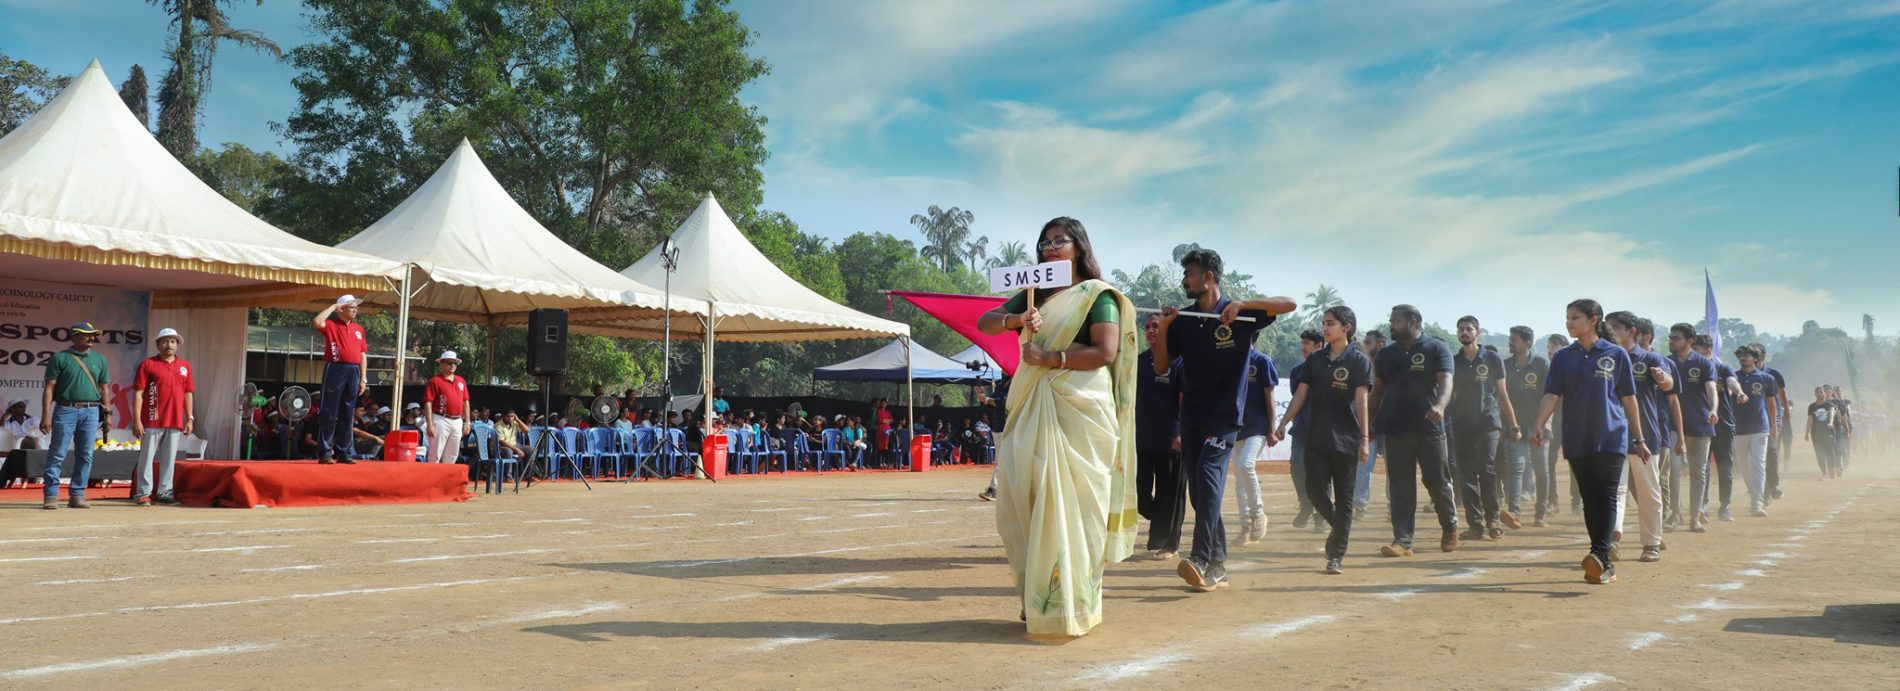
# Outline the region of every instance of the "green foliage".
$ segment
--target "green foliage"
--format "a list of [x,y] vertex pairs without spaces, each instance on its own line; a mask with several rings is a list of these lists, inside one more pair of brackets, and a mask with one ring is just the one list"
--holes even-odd
[[159,110],[156,136],[159,142],[178,159],[189,159],[199,151],[197,131],[201,105],[209,90],[211,72],[217,49],[225,42],[246,47],[281,58],[283,53],[279,46],[258,32],[231,27],[221,5],[229,5],[231,0],[150,0],[172,17],[171,25],[177,33],[166,49],[171,66],[162,79],[157,99]]
[[68,79],[64,77],[55,77],[42,68],[24,60],[16,60],[0,52],[0,136],[7,134],[27,120],[63,88]]
[[1332,307],[1346,304],[1336,288],[1322,284],[1315,291],[1306,293],[1304,302],[1300,308],[1301,322],[1304,326],[1316,328],[1321,324],[1324,311]]
[[285,181],[293,177],[296,173],[287,163],[273,153],[255,151],[236,143],[226,142],[220,150],[203,149],[184,161],[204,182],[243,209],[255,214],[263,207],[280,201]]
[[1002,244],[995,255],[990,257],[985,263],[985,268],[1023,266],[1031,263],[1030,254],[1025,244],[1017,241],[1010,241]]
[[[919,253],[922,257],[935,263],[946,273],[952,273],[954,267],[961,263],[969,250],[968,243],[974,216],[972,212],[955,207],[944,209],[936,205],[930,205],[925,214],[913,215],[909,221],[925,236],[925,244]],[[987,245],[987,236],[980,241]]]

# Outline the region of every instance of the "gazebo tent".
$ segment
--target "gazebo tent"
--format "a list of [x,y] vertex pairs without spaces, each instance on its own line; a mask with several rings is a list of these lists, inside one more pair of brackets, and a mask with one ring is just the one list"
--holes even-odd
[[243,381],[246,307],[301,303],[346,292],[384,289],[403,273],[400,263],[307,242],[257,219],[203,183],[159,145],[123,104],[100,65],[95,60],[58,96],[0,142],[0,274],[12,278],[152,291],[150,321],[185,333],[184,356],[206,366],[197,371],[196,415],[212,456],[234,455],[238,430],[233,401]]
[[941,355],[914,343],[907,344],[902,340],[894,340],[875,351],[847,361],[813,369],[813,378],[822,381],[864,381],[887,382],[908,381],[942,384],[977,383],[983,381],[993,381],[1000,377],[1000,371],[993,367],[987,372],[970,370],[963,363]]
[[991,372],[1001,374],[1003,370],[994,359],[980,345],[974,345],[947,357],[951,360],[966,365],[975,363]]
[[[663,313],[661,292],[604,266],[562,241],[520,207],[487,169],[467,140],[463,140],[434,174],[395,209],[337,247],[404,263],[414,271],[404,278],[406,290],[384,290],[365,296],[369,303],[398,309],[400,343],[406,343],[409,317],[483,324],[489,328],[492,354],[493,331],[496,327],[525,325],[532,309],[567,308],[571,327],[585,323],[659,317]],[[706,311],[703,302],[676,296],[672,306],[689,314]]]
[[[672,327],[677,337],[704,339],[703,393],[710,393],[713,386],[715,340],[720,338],[744,342],[781,342],[898,336],[901,342],[909,343],[909,325],[868,315],[833,302],[784,274],[743,236],[710,193],[670,237],[678,251],[677,270],[671,275],[670,288],[675,300],[683,298],[705,304],[689,318],[679,317],[680,305],[676,302]],[[620,273],[633,279],[652,286],[669,285],[660,246]],[[662,324],[657,319],[623,322],[607,330],[593,325],[583,330],[612,335],[651,338],[660,336]],[[711,414],[709,396],[706,415]]]

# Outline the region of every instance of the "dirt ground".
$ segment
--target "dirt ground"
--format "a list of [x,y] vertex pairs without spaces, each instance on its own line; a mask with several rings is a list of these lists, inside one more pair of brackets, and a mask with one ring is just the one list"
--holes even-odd
[[[1358,526],[1344,576],[1322,575],[1321,535],[1291,527],[1293,497],[1285,474],[1264,475],[1273,524],[1265,543],[1232,550],[1233,587],[1206,594],[1188,592],[1169,564],[1129,563],[1111,566],[1104,626],[1062,646],[1026,641],[993,522],[993,505],[974,500],[989,475],[985,470],[599,485],[562,484],[453,504],[270,510],[135,508],[122,501],[99,502],[91,511],[43,512],[18,501],[0,505],[0,573],[11,595],[0,602],[0,687],[552,688],[1242,687],[1355,688],[1900,688],[1900,463],[1861,459],[1845,481],[1818,481],[1811,458],[1799,453],[1782,481],[1786,494],[1765,519],[1741,516],[1704,534],[1673,531],[1662,563],[1624,562],[1616,585],[1585,586],[1577,565],[1585,549],[1580,516],[1562,512],[1549,529],[1528,529],[1451,553],[1382,560],[1375,551],[1391,537],[1382,498]],[[1435,526],[1420,534],[1420,545],[1436,544]]]

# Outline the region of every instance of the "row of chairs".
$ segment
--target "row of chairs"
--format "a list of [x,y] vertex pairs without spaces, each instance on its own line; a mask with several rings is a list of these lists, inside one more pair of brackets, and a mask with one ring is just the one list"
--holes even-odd
[[[650,468],[662,478],[689,473],[697,465],[699,454],[688,449],[683,431],[676,429],[638,428],[629,431],[610,428],[579,429],[572,427],[556,428],[530,427],[522,449],[527,452],[546,448],[550,456],[543,461],[552,477],[578,477],[582,474],[594,479],[602,478],[644,477],[643,469]],[[499,483],[511,480],[521,471],[515,453],[499,445],[492,424],[475,423],[469,433],[474,437],[477,457],[471,460],[488,469],[489,491],[499,493]],[[544,447],[542,438],[549,433],[560,442],[558,448],[551,444]]]

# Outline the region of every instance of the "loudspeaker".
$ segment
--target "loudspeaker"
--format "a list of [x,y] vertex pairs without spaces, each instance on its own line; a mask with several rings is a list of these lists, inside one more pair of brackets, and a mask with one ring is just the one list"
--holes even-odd
[[565,370],[567,358],[568,311],[564,309],[535,309],[529,315],[527,358],[529,371],[536,375],[551,375],[558,374]]

